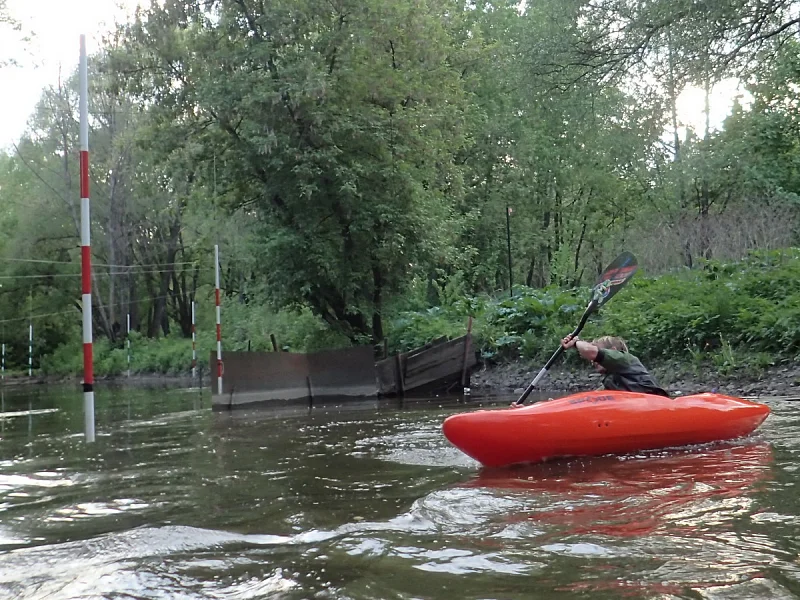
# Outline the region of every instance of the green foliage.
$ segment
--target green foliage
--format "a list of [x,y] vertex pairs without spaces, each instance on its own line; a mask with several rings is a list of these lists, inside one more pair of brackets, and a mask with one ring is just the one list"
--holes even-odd
[[[223,303],[223,351],[272,351],[270,334],[275,335],[280,351],[307,352],[351,345],[348,339],[330,330],[307,309],[294,311],[286,310],[276,313],[264,308],[228,300]],[[191,369],[191,339],[176,335],[153,339],[134,331],[130,333],[131,349],[131,373],[139,374],[187,375]],[[72,340],[59,346],[41,359],[40,372],[44,375],[80,375],[83,368],[80,332],[76,330]],[[127,370],[127,351],[124,340],[112,345],[106,337],[94,341],[94,368],[98,377],[124,374]],[[211,353],[216,352],[216,338],[213,319],[202,319],[198,326],[197,341],[198,365],[205,370]]]
[[[144,337],[133,331],[131,337],[131,374],[150,374],[185,375],[191,371],[191,341],[183,338],[166,338],[155,340]],[[83,371],[82,344],[73,342],[58,347],[55,352],[42,358],[41,363],[41,375],[79,376]],[[125,348],[113,346],[105,338],[94,342],[94,372],[97,377],[121,375],[127,371],[127,352]],[[207,363],[209,351],[202,353],[198,350],[198,362]],[[205,345],[209,350],[212,346],[210,340]]]
[[471,297],[452,302],[448,305],[415,312],[404,312],[390,322],[389,340],[391,349],[401,351],[417,347],[444,335],[452,338],[465,334],[469,315],[474,316],[473,333],[484,358],[493,361],[536,357],[552,349],[565,333],[572,329],[585,308],[582,298],[588,298],[588,289],[566,291],[557,289],[535,290],[520,286],[514,298]]
[[[601,335],[618,335],[626,339],[632,352],[647,360],[680,359],[699,369],[707,359],[722,373],[743,369],[759,371],[781,358],[794,358],[800,350],[800,249],[766,253],[754,253],[743,261],[732,263],[709,261],[699,270],[686,270],[657,277],[636,276],[618,296],[587,324],[582,336],[587,339]],[[462,302],[475,307],[473,314],[475,339],[484,357],[491,361],[522,359],[541,360],[554,351],[560,339],[575,327],[588,301],[588,289],[562,290],[558,289],[534,290],[524,288],[515,297],[467,299]],[[423,344],[440,335],[463,336],[466,319],[457,307],[462,303],[451,302],[450,307],[431,308],[424,312],[406,313],[393,321],[390,337],[397,340],[398,349],[406,349]]]
[[651,279],[639,278],[603,312],[604,327],[628,339],[633,351],[648,357],[679,356],[688,348],[706,352],[718,352],[720,363],[730,367],[733,363],[732,349],[754,352],[764,352],[783,357],[794,356],[800,348],[800,312],[797,308],[800,297],[800,286],[797,278],[800,273],[800,252],[795,249],[765,253],[753,253],[744,260],[733,263],[708,261],[701,270],[686,271]]
[[729,341],[720,336],[721,345],[718,352],[712,353],[712,362],[719,373],[726,375],[731,373],[736,370],[739,363],[737,356]]
[[409,312],[403,314],[392,322],[388,335],[390,353],[406,351],[418,347],[443,336],[453,338],[464,334],[468,323],[466,318],[460,320],[457,312],[453,312],[437,307],[432,307],[423,312]]
[[288,309],[277,312],[256,304],[245,304],[234,301],[228,301],[223,304],[224,323],[223,327],[225,348],[232,350],[272,351],[271,334],[275,336],[279,349],[284,351],[307,352],[331,348],[349,347],[351,343],[347,337],[326,326],[324,322],[307,308],[295,309]]
[[[699,11],[661,0],[633,3],[620,0],[444,3],[427,0],[325,0],[201,3],[193,1],[152,2],[105,39],[89,61],[92,176],[93,321],[100,372],[121,369],[119,325],[133,312],[141,360],[157,371],[185,370],[192,298],[197,299],[204,353],[212,343],[213,245],[221,248],[225,348],[271,349],[270,333],[284,349],[307,350],[381,341],[388,331],[391,348],[404,349],[463,331],[469,315],[487,360],[548,356],[586,304],[585,286],[623,248],[632,250],[655,278],[641,277],[587,326],[586,334],[613,331],[628,337],[634,350],[649,357],[718,352],[723,365],[746,366],[736,351],[789,355],[800,347],[800,323],[795,312],[800,274],[792,253],[750,254],[743,264],[731,263],[754,249],[771,250],[796,244],[800,193],[800,59],[793,27],[782,26],[795,7],[788,1],[719,3]],[[77,75],[72,72],[44,91],[14,154],[0,153],[0,314],[7,323],[11,365],[24,364],[26,316],[35,314],[36,354],[47,368],[73,369],[80,322]],[[664,145],[678,96],[689,82],[710,88],[734,66],[742,69],[753,103],[736,102],[722,130],[679,133]]]

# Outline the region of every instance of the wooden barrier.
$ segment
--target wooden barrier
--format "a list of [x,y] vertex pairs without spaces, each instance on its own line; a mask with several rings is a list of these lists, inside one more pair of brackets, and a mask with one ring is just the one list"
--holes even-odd
[[471,333],[449,341],[443,338],[417,349],[376,362],[376,367],[379,393],[383,395],[404,395],[410,392],[438,389],[445,391],[456,384],[467,385],[470,371],[477,363],[476,353],[471,350]]
[[[310,402],[316,398],[367,397],[378,395],[372,347],[356,347],[305,354],[286,352],[226,352],[223,357],[224,380],[222,393],[212,396],[212,407],[217,408],[227,408],[283,400],[299,400],[306,399]],[[216,378],[212,369],[212,389],[216,389]],[[210,360],[211,367],[215,365],[216,356],[212,353]]]

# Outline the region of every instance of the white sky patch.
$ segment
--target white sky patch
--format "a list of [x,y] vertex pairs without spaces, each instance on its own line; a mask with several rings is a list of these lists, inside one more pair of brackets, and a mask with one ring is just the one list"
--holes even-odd
[[[23,134],[43,89],[58,82],[60,68],[64,80],[77,69],[79,58],[79,42],[81,33],[87,35],[87,52],[91,54],[97,50],[103,34],[113,29],[115,19],[125,22],[134,11],[140,0],[7,0],[7,7],[11,17],[21,24],[22,32],[15,32],[6,27],[0,27],[0,60],[14,59],[18,65],[0,66],[0,149],[6,149]],[[28,42],[22,39],[28,35]]]
[[[712,87],[710,97],[709,124],[712,132],[720,129],[725,119],[730,113],[736,96],[741,95],[740,102],[744,107],[748,107],[753,99],[737,79],[729,78],[721,81]],[[693,130],[697,136],[702,137],[705,130],[705,91],[700,87],[690,85],[686,87],[678,97],[677,102],[677,109],[679,125]]]

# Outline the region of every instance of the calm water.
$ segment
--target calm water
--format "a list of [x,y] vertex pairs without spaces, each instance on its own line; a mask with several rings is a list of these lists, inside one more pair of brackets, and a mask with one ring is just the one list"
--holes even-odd
[[358,403],[344,407],[286,408],[271,412],[222,414],[211,412],[208,397],[191,391],[98,391],[97,442],[89,447],[83,442],[81,393],[40,389],[3,394],[0,429],[0,598],[69,599],[462,598],[721,598],[800,598],[799,403],[771,400],[772,415],[753,438],[736,443],[632,456],[569,461],[501,472],[486,472],[450,446],[439,432],[443,417],[468,407],[450,402]]

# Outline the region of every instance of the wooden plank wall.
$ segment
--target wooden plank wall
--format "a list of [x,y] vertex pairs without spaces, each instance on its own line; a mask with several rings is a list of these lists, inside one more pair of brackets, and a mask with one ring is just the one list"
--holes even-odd
[[[393,356],[378,362],[376,366],[379,392],[384,395],[399,394],[448,378],[460,380],[466,355],[466,370],[471,370],[477,363],[475,352],[471,351],[471,333],[455,339],[428,345],[422,348]],[[465,352],[465,344],[469,344]]]

